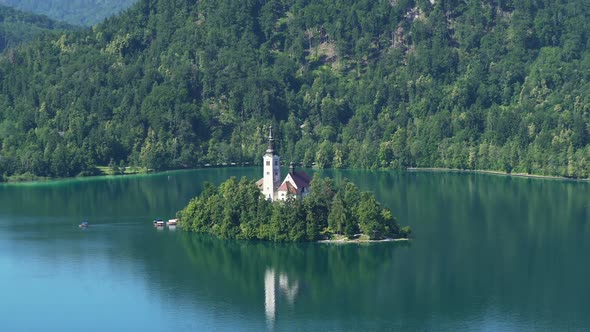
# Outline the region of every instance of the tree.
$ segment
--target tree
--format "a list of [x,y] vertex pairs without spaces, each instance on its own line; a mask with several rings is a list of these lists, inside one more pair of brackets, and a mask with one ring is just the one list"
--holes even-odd
[[344,234],[345,227],[347,218],[343,200],[342,200],[340,192],[334,196],[331,206],[330,213],[328,217],[328,225],[330,230],[335,233],[340,234]]
[[385,228],[382,223],[381,214],[381,209],[379,205],[376,201],[373,195],[365,192],[361,194],[361,198],[358,207],[359,227],[363,234],[367,235],[371,239],[375,239],[380,238],[384,234]]

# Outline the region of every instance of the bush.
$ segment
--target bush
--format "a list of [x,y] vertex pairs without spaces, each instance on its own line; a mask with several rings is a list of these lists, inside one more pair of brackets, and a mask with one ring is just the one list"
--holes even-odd
[[407,238],[411,235],[412,231],[410,226],[403,226],[405,227],[401,227],[400,230],[399,234],[401,238]]

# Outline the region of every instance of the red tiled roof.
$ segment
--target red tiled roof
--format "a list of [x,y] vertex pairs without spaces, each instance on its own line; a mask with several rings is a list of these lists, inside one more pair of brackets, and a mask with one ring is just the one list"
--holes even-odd
[[296,188],[290,183],[292,182],[286,181],[288,182],[284,182],[279,188],[278,191],[285,191],[291,194],[297,195],[296,194],[298,193]]

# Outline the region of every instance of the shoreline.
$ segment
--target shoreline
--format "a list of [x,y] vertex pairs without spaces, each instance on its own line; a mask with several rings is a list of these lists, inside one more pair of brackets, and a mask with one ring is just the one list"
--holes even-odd
[[378,240],[360,239],[337,238],[337,239],[320,240],[316,242],[318,243],[339,244],[351,244],[370,243],[393,242],[401,242],[410,241],[410,239],[408,238],[387,238]]
[[500,171],[484,170],[455,169],[451,168],[432,167],[408,167],[405,171],[412,172],[452,172],[463,173],[484,174],[520,178],[540,179],[551,180],[559,180],[572,181],[589,182],[590,179],[578,178],[571,178],[560,176],[545,175],[541,175],[522,173],[508,173]]
[[157,174],[169,172],[221,168],[235,168],[256,166],[249,163],[230,163],[232,164],[224,163],[222,164],[206,164],[193,167],[183,168],[175,168],[156,170],[137,166],[125,166],[125,170],[123,173],[115,174],[110,171],[108,166],[96,166],[97,173],[93,174],[78,175],[65,177],[52,177],[38,176],[28,173],[11,175],[5,177],[0,173],[0,184],[17,184],[40,183],[47,183],[57,181],[80,179],[94,179],[104,177],[122,177],[151,174]]
[[[100,173],[89,175],[81,175],[61,178],[43,177],[37,176],[30,174],[22,174],[5,177],[0,176],[0,184],[15,184],[38,183],[46,183],[63,180],[82,179],[94,179],[102,177],[122,177],[138,175],[153,174],[175,171],[220,168],[246,167],[255,166],[248,163],[241,164],[229,163],[212,165],[208,164],[202,165],[192,168],[174,168],[156,171],[135,166],[133,171],[126,170],[123,174],[107,174],[105,165],[97,167]],[[590,178],[570,178],[562,176],[550,175],[542,175],[522,173],[507,173],[502,171],[484,170],[459,169],[439,167],[410,167],[400,170],[410,172],[453,172],[462,173],[483,174],[521,178],[574,181],[585,182],[590,182]],[[329,168],[332,170],[366,170],[364,169],[334,168]],[[391,169],[382,169],[385,170],[393,170]]]

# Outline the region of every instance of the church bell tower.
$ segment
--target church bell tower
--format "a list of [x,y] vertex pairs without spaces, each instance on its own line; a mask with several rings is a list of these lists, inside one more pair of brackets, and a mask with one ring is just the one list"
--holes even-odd
[[277,190],[280,184],[280,158],[276,153],[274,147],[274,141],[272,129],[272,124],[269,129],[268,144],[266,152],[263,158],[263,193],[266,198],[272,200],[276,199]]

